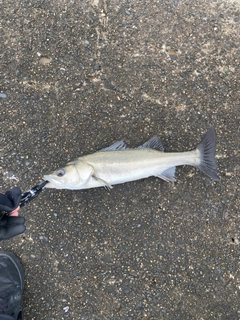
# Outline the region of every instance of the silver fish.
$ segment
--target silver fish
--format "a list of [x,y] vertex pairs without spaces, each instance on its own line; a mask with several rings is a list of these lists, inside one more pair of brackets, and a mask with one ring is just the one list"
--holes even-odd
[[61,168],[48,175],[44,175],[43,179],[49,181],[45,188],[68,189],[74,190],[101,187],[112,188],[112,185],[118,184],[145,178],[152,176],[158,177],[168,182],[175,181],[175,166],[188,165],[194,166],[199,169],[213,180],[219,180],[215,158],[215,151],[216,137],[214,127],[211,127],[206,134],[195,150],[185,152],[171,153],[165,153],[161,142],[156,136],[152,138],[139,147],[134,149],[128,148],[126,144],[121,140],[106,148],[92,154],[80,157]]

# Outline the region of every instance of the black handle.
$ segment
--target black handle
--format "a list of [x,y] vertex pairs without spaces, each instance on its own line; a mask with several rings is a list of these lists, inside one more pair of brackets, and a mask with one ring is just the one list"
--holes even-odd
[[[40,183],[32,188],[21,195],[21,199],[19,205],[21,207],[22,207],[38,196],[44,188],[48,182],[49,181],[45,181],[41,183]],[[9,212],[0,212],[0,221],[5,215],[9,215]]]
[[22,207],[38,196],[39,194],[44,188],[48,182],[49,181],[45,181],[35,186],[29,190],[22,194],[21,199],[19,205],[21,207]]

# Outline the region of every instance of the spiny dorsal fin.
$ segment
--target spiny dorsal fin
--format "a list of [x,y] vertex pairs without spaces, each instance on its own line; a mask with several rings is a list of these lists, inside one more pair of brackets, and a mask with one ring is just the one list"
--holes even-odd
[[127,146],[123,139],[121,140],[116,142],[110,146],[102,149],[98,151],[110,151],[123,150],[127,149]]
[[157,136],[154,136],[142,145],[137,148],[146,148],[155,149],[160,151],[164,151],[163,145],[162,144],[160,140]]

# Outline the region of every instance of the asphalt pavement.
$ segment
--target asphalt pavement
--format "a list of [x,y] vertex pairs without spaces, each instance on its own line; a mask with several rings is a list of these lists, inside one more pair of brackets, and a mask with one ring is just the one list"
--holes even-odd
[[132,147],[136,147],[155,135],[160,136],[166,152],[192,150],[210,126],[215,126],[217,137],[216,155],[219,169],[220,181],[214,182],[193,167],[177,167],[175,184],[152,178],[115,186],[110,192],[102,188],[79,191],[47,189],[20,212],[26,219],[27,230],[24,234],[0,243],[0,248],[15,253],[22,261],[25,272],[25,289],[23,305],[25,319],[52,320],[69,319],[73,320],[126,319],[142,320],[177,319],[189,320],[240,319],[240,130],[240,1],[170,0],[157,1],[135,0],[85,0],[19,1],[7,0],[1,2],[0,52],[1,56],[0,81],[0,174],[0,184],[2,193],[17,184],[24,192],[42,180],[42,174],[50,172],[76,157],[99,150],[122,138]]

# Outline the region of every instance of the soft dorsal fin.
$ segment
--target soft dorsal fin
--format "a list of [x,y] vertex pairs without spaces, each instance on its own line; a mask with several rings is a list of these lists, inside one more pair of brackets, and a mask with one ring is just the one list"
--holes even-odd
[[110,151],[123,150],[127,149],[127,146],[123,139],[121,140],[116,142],[110,146],[102,149],[98,151]]
[[137,148],[148,148],[155,149],[160,151],[164,151],[163,145],[162,144],[160,140],[157,136],[154,136],[142,145]]

